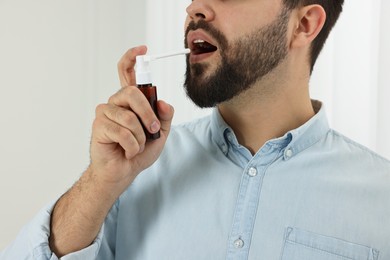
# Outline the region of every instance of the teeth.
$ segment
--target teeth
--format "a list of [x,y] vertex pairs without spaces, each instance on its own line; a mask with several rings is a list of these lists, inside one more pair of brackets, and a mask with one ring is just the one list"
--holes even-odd
[[192,42],[196,44],[200,43],[204,43],[206,41],[199,39],[195,40]]

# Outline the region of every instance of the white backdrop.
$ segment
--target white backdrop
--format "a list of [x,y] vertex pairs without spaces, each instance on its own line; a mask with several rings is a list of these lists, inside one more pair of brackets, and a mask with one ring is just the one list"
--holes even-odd
[[[0,202],[1,206],[0,223],[0,250],[13,239],[20,228],[44,205],[64,192],[78,177],[88,164],[88,146],[95,105],[106,100],[119,86],[116,71],[117,61],[127,48],[140,44],[147,44],[151,53],[159,53],[182,48],[184,39],[182,34],[185,8],[190,1],[166,0],[162,1],[150,0],[143,1],[129,0],[70,0],[64,1],[54,0],[0,0],[0,139]],[[390,36],[387,32],[390,25],[390,2],[386,0],[355,0],[346,2],[345,10],[316,67],[311,84],[312,96],[324,101],[332,126],[341,132],[366,145],[390,159],[390,119],[388,114],[390,93],[389,84]],[[209,113],[196,108],[187,100],[181,87],[184,71],[184,61],[182,56],[154,63],[153,69],[154,82],[158,87],[159,97],[168,101],[176,107],[175,124]]]
[[89,147],[90,131],[96,104],[104,101],[119,88],[116,69],[117,62],[123,53],[131,46],[144,43],[146,35],[143,27],[145,19],[145,5],[144,1],[126,0],[113,0],[109,1],[97,0],[34,0],[0,0],[0,158],[0,250],[13,239],[22,226],[43,206],[66,191],[87,167],[89,160]]

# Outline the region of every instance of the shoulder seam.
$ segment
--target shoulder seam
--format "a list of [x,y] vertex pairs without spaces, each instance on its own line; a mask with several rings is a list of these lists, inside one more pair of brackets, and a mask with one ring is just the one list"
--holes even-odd
[[390,163],[390,161],[386,158],[376,152],[365,146],[353,140],[337,131],[333,129],[331,129],[330,132],[336,136],[343,139],[344,141],[353,146],[360,149],[361,150],[369,153],[373,156],[387,163]]

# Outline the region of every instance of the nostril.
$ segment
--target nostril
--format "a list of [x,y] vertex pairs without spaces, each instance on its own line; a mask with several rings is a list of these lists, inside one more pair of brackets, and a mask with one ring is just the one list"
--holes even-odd
[[204,14],[200,13],[196,13],[196,15],[195,16],[199,18],[205,19],[206,17]]

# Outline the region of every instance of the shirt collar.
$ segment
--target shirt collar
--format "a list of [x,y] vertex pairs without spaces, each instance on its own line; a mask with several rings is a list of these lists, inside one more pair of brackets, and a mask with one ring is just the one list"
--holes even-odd
[[[320,101],[312,100],[312,105],[316,114],[309,120],[301,126],[286,133],[284,136],[270,140],[262,147],[273,146],[279,146],[279,149],[284,149],[284,159],[288,160],[320,140],[330,129],[324,107]],[[224,121],[217,108],[215,108],[211,116],[211,130],[212,138],[226,156],[227,155],[231,146],[238,147],[240,146],[230,126]]]

